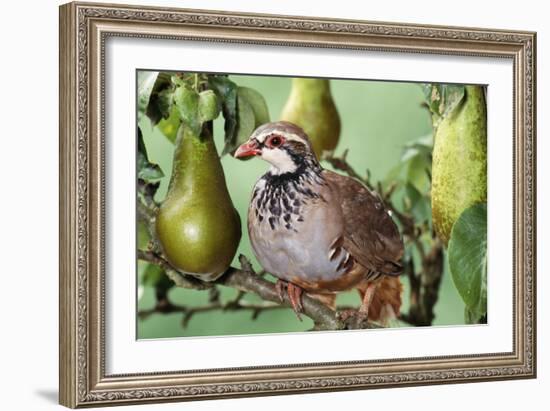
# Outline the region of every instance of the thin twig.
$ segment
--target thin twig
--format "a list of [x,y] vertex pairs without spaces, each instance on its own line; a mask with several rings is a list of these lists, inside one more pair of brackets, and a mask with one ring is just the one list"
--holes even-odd
[[363,177],[356,172],[349,164],[346,159],[347,158],[348,150],[346,149],[339,158],[329,153],[323,156],[323,160],[327,161],[330,164],[336,169],[345,172],[349,176],[354,178],[364,183],[369,189],[373,191],[375,190],[371,183],[367,171],[367,178]]
[[254,303],[243,301],[236,302],[232,301],[225,303],[219,301],[195,307],[191,307],[184,305],[176,304],[167,300],[162,302],[158,302],[155,306],[149,309],[140,310],[138,314],[142,320],[147,318],[153,314],[160,313],[164,314],[181,313],[184,315],[182,319],[182,324],[185,328],[194,315],[204,313],[215,311],[250,311],[254,320],[262,313],[269,310],[280,309],[287,308],[280,305],[276,304],[262,302]]

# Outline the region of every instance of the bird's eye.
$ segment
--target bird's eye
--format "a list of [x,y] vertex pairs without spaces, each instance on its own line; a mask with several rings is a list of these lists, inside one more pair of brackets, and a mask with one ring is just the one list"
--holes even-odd
[[273,148],[280,146],[282,144],[283,140],[280,136],[273,136],[269,138],[268,142],[268,146],[272,147]]

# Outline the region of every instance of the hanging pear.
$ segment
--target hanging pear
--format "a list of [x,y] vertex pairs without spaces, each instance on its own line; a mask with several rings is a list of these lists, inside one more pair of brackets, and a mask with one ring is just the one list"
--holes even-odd
[[291,92],[281,115],[281,120],[288,121],[301,127],[310,138],[314,152],[320,159],[324,151],[333,151],[338,144],[341,127],[340,118],[331,93],[329,80],[325,79],[299,78],[293,78]]
[[467,208],[476,203],[486,202],[487,198],[487,118],[485,97],[482,86],[465,86],[463,101],[445,117],[441,121],[436,129],[433,153],[431,201],[434,227],[439,237],[447,244],[450,237],[452,227],[462,212]]
[[218,116],[219,110],[214,93],[208,90],[199,94],[192,90],[182,87],[176,91],[174,99],[179,110],[183,121],[179,128],[176,140],[172,173],[167,195],[158,212],[156,220],[156,232],[164,254],[170,263],[177,268],[206,281],[213,281],[226,271],[235,255],[241,236],[240,218],[231,200],[226,184],[223,169],[213,139],[210,120]]

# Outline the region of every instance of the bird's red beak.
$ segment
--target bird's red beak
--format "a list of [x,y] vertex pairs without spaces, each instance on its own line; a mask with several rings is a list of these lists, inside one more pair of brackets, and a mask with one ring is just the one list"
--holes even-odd
[[262,154],[261,153],[261,149],[260,149],[257,141],[255,140],[250,140],[238,147],[234,154],[235,159],[236,158],[242,158],[254,156]]

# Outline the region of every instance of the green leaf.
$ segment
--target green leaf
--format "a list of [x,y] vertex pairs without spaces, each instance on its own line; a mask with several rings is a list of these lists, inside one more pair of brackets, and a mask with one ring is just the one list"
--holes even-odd
[[152,180],[156,180],[162,178],[164,174],[161,169],[157,164],[154,164],[149,161],[145,145],[140,127],[138,127],[138,139],[137,162],[137,172],[138,178],[147,182]]
[[263,96],[259,92],[252,88],[239,86],[237,92],[239,97],[246,99],[250,105],[254,113],[255,121],[255,128],[256,128],[270,121],[270,117],[268,107],[266,102]]
[[158,266],[154,264],[147,264],[143,272],[141,279],[141,283],[143,286],[160,288],[164,290],[167,290],[175,284],[169,279],[164,270]]
[[401,186],[403,182],[404,169],[407,163],[403,162],[399,162],[391,168],[383,179],[382,184],[385,191],[393,184],[397,183],[398,186]]
[[144,250],[148,245],[150,240],[150,236],[149,231],[146,224],[141,221],[138,220],[137,227],[137,244],[138,248]]
[[428,161],[426,162],[431,164],[431,155],[433,148],[433,134],[428,134],[417,139],[404,145],[404,149],[401,161],[407,161],[413,157],[417,155],[421,155],[425,156]]
[[146,108],[145,113],[149,118],[154,127],[161,119],[169,117],[173,102],[172,98],[173,88],[171,81],[171,74],[164,72],[159,72],[156,78],[149,97]]
[[423,90],[427,104],[431,112],[440,118],[443,118],[450,114],[463,100],[465,93],[465,85],[445,84],[422,84],[421,86]]
[[137,105],[138,107],[138,122],[145,115],[152,91],[159,73],[155,71],[138,71],[137,75],[138,79]]
[[[399,177],[402,178],[404,183],[411,184],[421,193],[427,193],[431,185],[431,167],[432,159],[433,139],[431,134],[421,137],[405,145],[400,165],[400,170],[396,169],[392,171],[395,178]],[[404,169],[404,176],[401,174]]]
[[222,112],[225,121],[224,125],[225,135],[224,139],[225,143],[224,152],[227,152],[225,148],[235,146],[237,134],[237,85],[226,76],[220,76],[212,75],[208,77],[209,87],[216,92],[221,102]]
[[408,182],[405,186],[405,193],[407,197],[408,201],[410,205],[410,210],[416,222],[419,223],[429,220],[431,215],[431,206],[430,197],[424,193],[424,195],[413,185]]
[[229,143],[226,142],[222,155],[232,152],[240,145],[247,141],[252,133],[255,129],[255,115],[252,107],[246,98],[239,94],[237,100],[237,126],[236,137],[233,142]]
[[487,210],[486,203],[478,203],[464,210],[453,226],[448,247],[449,264],[452,277],[455,285],[468,310],[470,311],[469,318],[479,318],[486,314],[487,310]]
[[210,90],[205,90],[199,94],[198,111],[199,120],[201,124],[208,121],[211,121],[217,118],[220,112],[220,105],[217,96],[214,91]]
[[199,94],[194,90],[187,86],[178,86],[174,93],[174,101],[178,110],[179,115],[185,126],[192,130],[195,135],[200,135],[202,125],[199,118]]
[[418,153],[410,158],[408,162],[406,174],[407,182],[413,185],[420,193],[424,193],[428,191],[430,187],[430,174],[431,162],[425,157],[427,156]]
[[174,103],[171,110],[169,117],[165,119],[164,118],[160,120],[156,127],[157,127],[162,134],[167,137],[170,142],[175,143],[177,135],[177,132],[181,123],[181,119],[180,118],[178,109]]

